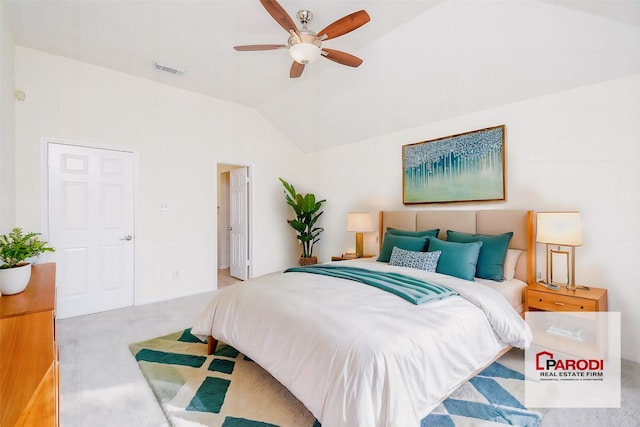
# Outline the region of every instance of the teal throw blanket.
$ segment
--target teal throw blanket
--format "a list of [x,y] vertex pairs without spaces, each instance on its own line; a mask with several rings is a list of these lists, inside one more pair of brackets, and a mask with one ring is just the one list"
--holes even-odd
[[332,265],[314,265],[310,266],[288,268],[285,272],[300,272],[330,276],[360,282],[381,289],[399,296],[412,303],[417,305],[451,296],[458,295],[455,291],[443,286],[394,272],[381,272],[355,267],[343,267]]

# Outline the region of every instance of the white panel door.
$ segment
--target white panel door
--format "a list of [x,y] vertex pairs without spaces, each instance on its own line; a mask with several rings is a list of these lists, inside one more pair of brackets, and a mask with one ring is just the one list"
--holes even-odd
[[52,143],[48,143],[48,207],[49,241],[56,250],[55,257],[57,264],[57,317],[64,318],[134,305],[134,153]]
[[248,169],[245,167],[230,170],[230,275],[239,279],[244,280],[248,279]]

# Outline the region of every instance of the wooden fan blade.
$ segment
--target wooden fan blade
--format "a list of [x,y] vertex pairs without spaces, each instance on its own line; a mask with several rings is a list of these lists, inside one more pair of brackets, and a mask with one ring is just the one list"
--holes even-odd
[[289,33],[292,31],[296,33],[299,37],[300,33],[295,23],[291,17],[287,13],[283,7],[275,0],[260,0],[261,4],[274,19],[281,26]]
[[[365,10],[360,10],[344,17],[332,23],[316,34],[323,40],[328,40],[348,33],[360,27],[370,21],[370,17]],[[322,38],[323,34],[327,36],[326,38]]]
[[248,45],[234,46],[234,49],[238,51],[254,51],[273,50],[282,48],[286,48],[287,46],[283,44],[264,44],[262,45]]
[[363,60],[353,55],[340,51],[332,49],[322,48],[322,55],[328,59],[341,64],[352,67],[356,67],[360,66],[363,62]]
[[304,70],[305,66],[304,64],[301,64],[295,61],[294,60],[290,70],[290,78],[297,78],[301,76]]

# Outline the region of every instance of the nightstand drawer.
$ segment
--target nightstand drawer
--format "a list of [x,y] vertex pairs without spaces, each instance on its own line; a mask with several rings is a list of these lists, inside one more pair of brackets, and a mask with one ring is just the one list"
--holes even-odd
[[596,301],[594,300],[559,294],[556,295],[544,292],[529,290],[528,293],[528,304],[529,308],[547,311],[596,311]]

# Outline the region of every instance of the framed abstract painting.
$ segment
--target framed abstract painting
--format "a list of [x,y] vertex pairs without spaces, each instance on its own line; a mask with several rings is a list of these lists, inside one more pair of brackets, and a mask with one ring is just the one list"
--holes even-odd
[[404,145],[402,152],[403,204],[415,204],[505,200],[505,125],[492,127],[422,142]]

